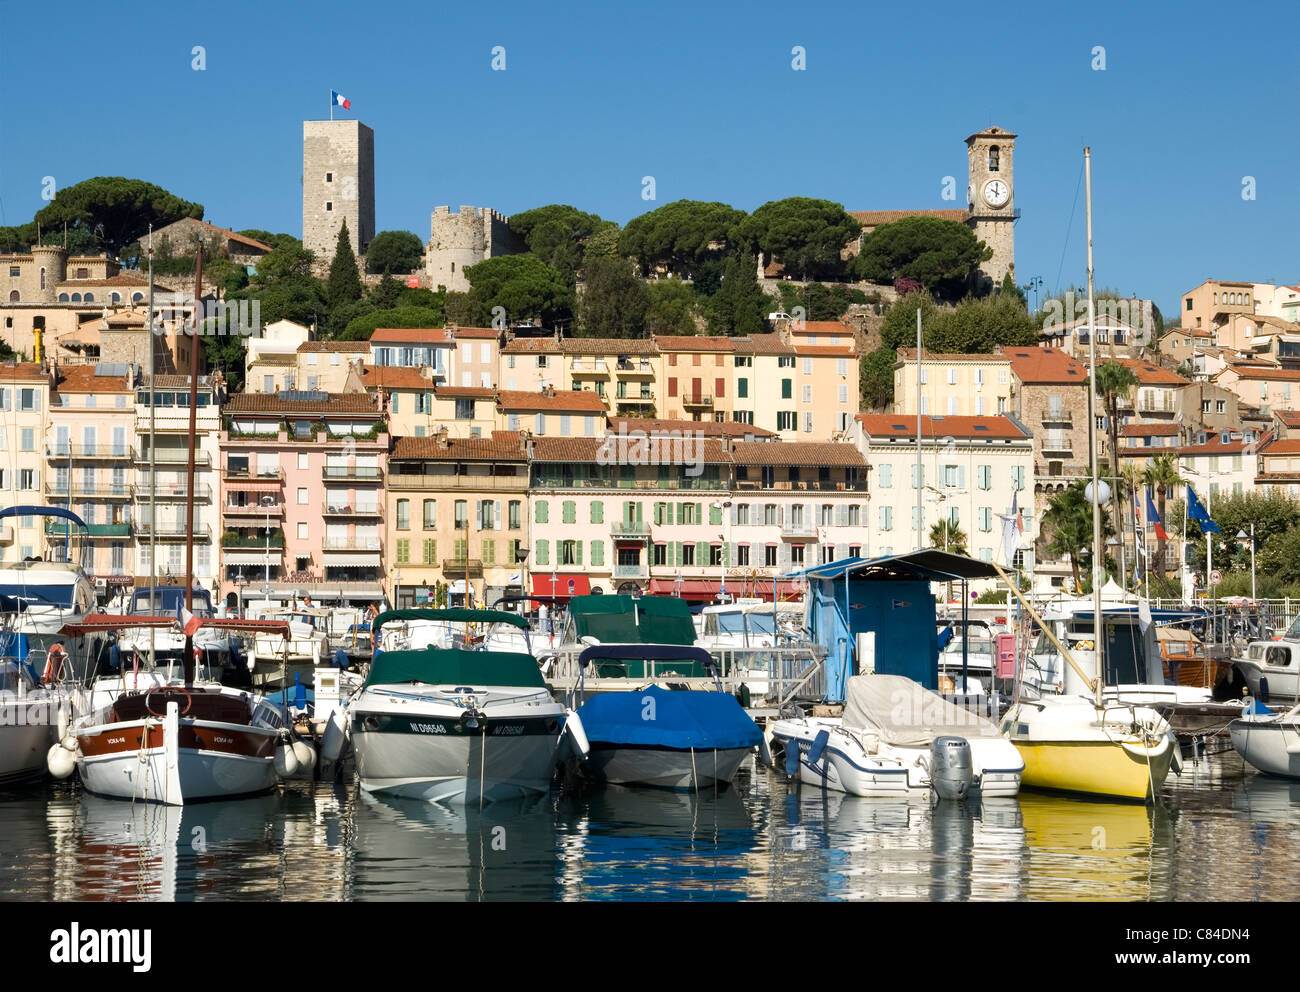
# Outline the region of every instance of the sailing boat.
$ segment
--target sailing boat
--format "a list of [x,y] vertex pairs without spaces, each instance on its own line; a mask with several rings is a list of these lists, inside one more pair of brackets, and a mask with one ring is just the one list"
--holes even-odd
[[[1093,694],[1048,696],[1035,700],[1017,700],[1007,711],[1000,726],[1003,733],[1015,744],[1026,764],[1021,783],[1025,787],[1141,802],[1153,800],[1178,757],[1178,746],[1166,720],[1149,706],[1104,699],[1106,624],[1101,602],[1104,573],[1095,407],[1096,397],[1096,348],[1092,240],[1090,149],[1085,148],[1090,379],[1089,384],[1089,420],[1091,480],[1089,496],[1093,509],[1093,621],[1092,656],[1095,674],[1089,679],[1072,653],[1059,645],[1064,658]],[[1019,598],[1015,583],[1008,583]]]

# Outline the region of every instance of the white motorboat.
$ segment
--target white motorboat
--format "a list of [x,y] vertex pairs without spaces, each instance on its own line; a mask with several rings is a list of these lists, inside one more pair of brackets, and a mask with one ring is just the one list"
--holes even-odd
[[313,685],[315,668],[326,661],[328,649],[328,629],[331,613],[328,609],[311,606],[275,606],[259,609],[249,606],[248,615],[263,620],[273,620],[287,623],[289,633],[287,639],[272,631],[253,633],[248,647],[247,662],[254,688],[262,692],[288,688],[298,683],[307,686]]
[[62,698],[56,691],[40,687],[25,667],[12,659],[0,658],[0,786],[6,786],[41,777],[46,771],[46,753],[55,739]]
[[0,563],[0,610],[6,617],[0,633],[0,655],[25,660],[32,651],[44,652],[59,641],[61,627],[83,617],[94,609],[95,601],[94,587],[79,564],[76,546],[78,527],[84,534],[85,524],[76,514],[62,508],[22,505],[0,509],[0,521],[14,517],[36,516],[67,520],[71,547],[56,549],[64,560],[6,560]]
[[843,717],[810,717],[776,720],[770,727],[771,736],[785,748],[791,767],[797,752],[800,781],[861,796],[896,797],[929,792],[932,788],[933,752],[938,738],[960,737],[969,744],[973,791],[986,798],[1015,796],[1019,791],[1024,761],[991,721],[963,707],[959,707],[908,678],[892,675],[855,676],[847,680]]
[[[134,655],[146,660],[152,651],[155,665],[180,666],[184,661],[185,635],[177,627],[129,627],[120,630],[117,643],[118,651],[129,659]],[[192,637],[192,648],[200,655],[199,662],[212,670],[221,681],[229,683],[237,681],[236,663],[238,658],[236,645],[228,629],[203,626]],[[133,617],[172,617],[186,598],[186,591],[182,585],[143,587],[133,590],[126,614]],[[192,614],[202,620],[213,619],[213,611],[210,593],[196,585],[192,596]]]
[[[475,804],[548,791],[566,728],[577,720],[553,699],[531,654],[430,647],[420,650],[378,652],[363,687],[346,704],[346,718],[363,792],[453,804]],[[373,623],[378,635],[392,614],[382,614]]]
[[1259,640],[1250,642],[1243,656],[1235,659],[1233,664],[1243,677],[1253,697],[1263,700],[1300,700],[1300,616],[1278,640]]
[[1300,780],[1300,704],[1283,713],[1272,713],[1256,705],[1249,706],[1242,716],[1229,724],[1229,731],[1233,747],[1248,764],[1267,775]]

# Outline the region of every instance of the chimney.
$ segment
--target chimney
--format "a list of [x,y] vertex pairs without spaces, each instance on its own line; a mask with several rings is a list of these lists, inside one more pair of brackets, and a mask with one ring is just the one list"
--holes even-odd
[[441,426],[438,431],[435,438],[437,445],[440,449],[446,450],[450,448],[447,429],[445,426]]

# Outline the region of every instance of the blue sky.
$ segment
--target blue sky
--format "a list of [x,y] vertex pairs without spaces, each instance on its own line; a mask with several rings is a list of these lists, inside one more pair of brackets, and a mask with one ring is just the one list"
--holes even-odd
[[[1300,228],[1299,138],[1284,109],[1296,83],[1287,32],[1293,13],[1281,3],[1177,6],[1102,1],[1057,12],[1036,4],[862,3],[597,4],[249,3],[59,7],[0,1],[0,66],[9,94],[0,105],[0,224],[23,223],[41,206],[41,179],[52,174],[60,188],[97,174],[141,177],[206,206],[206,219],[223,226],[301,233],[301,120],[327,117],[331,88],[350,97],[355,116],[375,129],[377,230],[408,228],[427,240],[429,214],[436,204],[490,206],[507,214],[562,201],[620,222],[673,199],[721,200],[746,210],[788,195],[826,197],[853,209],[964,207],[967,135],[993,123],[1016,132],[1017,278],[1041,276],[1047,288],[1084,280],[1082,147],[1092,145],[1097,283],[1153,297],[1168,314],[1181,293],[1208,277],[1299,282],[1293,234]],[[959,204],[940,199],[946,175],[956,176]],[[506,71],[491,71],[492,48],[506,48]],[[640,198],[645,175],[656,177],[656,201]],[[796,44],[806,48],[806,71],[790,68]],[[206,49],[206,70],[191,69],[196,44]],[[1245,176],[1255,179],[1255,200],[1241,197]],[[1097,45],[1105,47],[1105,71],[1092,69]]]

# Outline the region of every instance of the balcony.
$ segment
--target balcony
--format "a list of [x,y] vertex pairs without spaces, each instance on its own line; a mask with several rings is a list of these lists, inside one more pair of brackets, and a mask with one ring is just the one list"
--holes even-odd
[[613,565],[613,577],[617,579],[643,579],[649,577],[649,567],[645,564],[622,564],[621,563]]
[[1041,451],[1042,456],[1050,459],[1055,458],[1068,459],[1073,456],[1073,450],[1070,442],[1061,443],[1051,443],[1045,442]]
[[608,364],[602,359],[575,359],[572,366],[572,375],[577,376],[599,376],[603,377],[608,375]]
[[73,459],[118,460],[132,460],[136,454],[128,444],[97,443],[95,444],[58,444],[47,446],[46,453],[47,460],[54,461]]
[[321,548],[326,552],[370,552],[379,553],[382,549],[380,538],[356,537],[340,537],[338,538],[326,538]]
[[206,524],[202,524],[189,529],[183,522],[173,521],[165,521],[159,522],[155,532],[151,532],[148,521],[135,523],[135,533],[138,538],[148,538],[153,537],[159,540],[185,540],[192,531],[195,542],[207,542],[211,540],[211,528]]
[[352,467],[327,466],[322,469],[322,477],[324,481],[347,481],[371,483],[382,483],[383,471],[377,467],[352,466]]
[[794,539],[809,539],[817,537],[817,528],[815,524],[799,522],[795,523],[787,521],[781,525],[781,534],[783,538]]
[[[152,494],[157,500],[188,499],[188,486],[183,482],[159,483]],[[195,501],[209,501],[212,497],[212,490],[209,484],[203,483],[195,486],[194,491]],[[148,503],[151,493],[151,488],[147,482],[136,486],[135,495],[136,499],[143,503]]]
[[618,521],[610,523],[610,532],[613,536],[636,537],[650,537],[650,523],[642,521]]
[[323,512],[324,517],[337,519],[360,518],[377,518],[383,516],[383,511],[378,505],[363,507],[355,507],[346,505],[340,506],[326,506]]
[[618,375],[650,376],[654,374],[652,362],[647,359],[633,359],[619,358],[616,364],[616,371]]
[[[221,544],[223,548],[238,549],[265,549],[268,542],[266,534],[252,535],[246,535],[233,531],[228,530],[222,535]],[[278,529],[272,531],[269,537],[269,546],[273,551],[284,548],[285,539],[283,531]]]
[[63,538],[67,533],[74,537],[79,536],[87,536],[91,538],[116,538],[130,536],[131,524],[127,523],[88,524],[85,532],[71,522],[47,521],[45,531],[47,537]]
[[[154,454],[154,460],[158,465],[165,466],[188,465],[189,448],[163,447],[158,447]],[[147,470],[150,463],[150,451],[142,448],[130,453],[126,457],[133,457],[139,468]],[[209,467],[211,463],[211,455],[207,452],[198,449],[194,450],[195,466]]]
[[483,561],[472,559],[453,558],[442,560],[442,569],[445,577],[449,579],[465,578],[467,569],[470,578],[481,578],[483,574]]
[[1042,423],[1060,424],[1066,426],[1073,426],[1073,415],[1070,410],[1063,408],[1049,408],[1041,412],[1040,417]]
[[709,479],[702,477],[679,477],[660,480],[647,478],[627,480],[612,478],[595,479],[587,478],[562,479],[558,480],[540,478],[534,481],[533,488],[543,490],[644,490],[653,491],[664,490],[727,491],[730,485],[727,479]]
[[285,508],[284,503],[278,501],[268,507],[261,506],[257,504],[225,504],[222,508],[223,516],[228,519],[233,518],[245,518],[251,520],[265,520],[269,518],[279,519],[284,516]]
[[757,480],[740,480],[737,484],[737,489],[759,489],[773,491],[845,492],[846,491],[865,492],[867,487],[864,479],[851,482],[841,481],[799,480],[777,480],[765,485]]
[[408,490],[431,491],[450,489],[480,491],[526,492],[528,485],[528,478],[526,474],[514,476],[485,476],[389,474],[386,487],[391,490]]
[[682,396],[682,403],[683,407],[688,410],[697,409],[712,409],[714,402],[712,395],[700,395],[698,396]]
[[246,468],[242,469],[226,468],[225,479],[228,488],[242,488],[246,485],[250,488],[263,488],[281,483],[284,478],[284,470],[278,466],[252,469]]
[[[114,498],[130,498],[132,491],[131,485],[126,483],[93,483],[88,486],[83,483],[73,482],[70,493],[74,497]],[[48,498],[66,500],[69,496],[69,487],[67,481],[51,480],[47,478],[45,485],[45,493]]]

